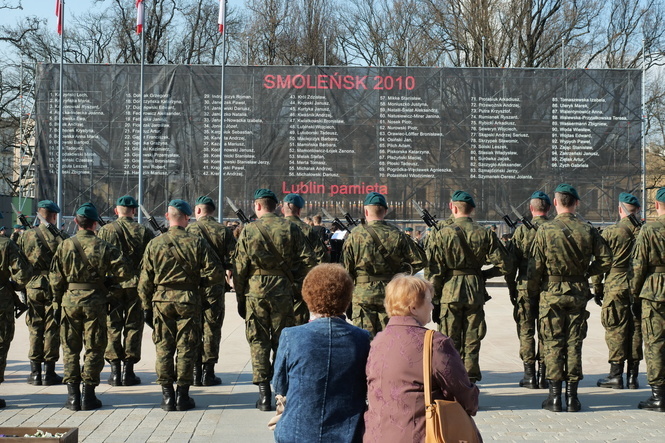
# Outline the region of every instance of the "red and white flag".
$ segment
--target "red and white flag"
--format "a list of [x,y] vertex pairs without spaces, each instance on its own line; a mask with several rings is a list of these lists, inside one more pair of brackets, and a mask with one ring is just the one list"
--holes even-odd
[[63,17],[62,16],[63,4],[60,0],[56,0],[56,5],[55,14],[57,18],[57,33],[61,35],[62,35],[62,21]]
[[137,34],[141,34],[143,30],[144,20],[144,0],[136,0],[137,16],[136,28],[136,32]]
[[219,12],[218,21],[219,28],[219,32],[223,34],[224,31],[225,15],[226,14],[225,9],[226,0],[220,0]]

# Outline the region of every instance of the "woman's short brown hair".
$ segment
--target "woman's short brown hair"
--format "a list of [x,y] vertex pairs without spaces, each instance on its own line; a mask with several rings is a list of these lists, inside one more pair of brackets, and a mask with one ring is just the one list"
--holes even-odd
[[425,301],[429,293],[430,298],[433,294],[433,287],[431,283],[419,277],[406,274],[397,274],[386,287],[384,304],[388,317],[399,316],[406,316],[411,315],[410,306],[420,307]]
[[339,264],[324,263],[314,267],[307,275],[303,283],[302,292],[303,298],[311,312],[317,314],[325,316],[336,316],[344,313],[351,301],[354,286],[351,278],[347,271]]

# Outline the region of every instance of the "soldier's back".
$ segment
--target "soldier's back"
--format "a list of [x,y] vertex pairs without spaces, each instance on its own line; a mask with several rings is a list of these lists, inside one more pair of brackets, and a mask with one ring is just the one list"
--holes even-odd
[[581,221],[574,214],[564,213],[558,215],[552,222],[544,224],[538,231],[536,238],[545,253],[548,272],[549,275],[576,276],[584,276],[594,251],[594,235],[599,237],[598,232],[590,225]]
[[236,242],[233,232],[227,227],[220,223],[210,216],[204,216],[195,222],[187,226],[186,230],[188,233],[203,237],[210,245],[220,259],[227,263],[229,255],[233,252]]
[[112,244],[120,250],[130,262],[137,275],[140,270],[140,263],[147,245],[154,236],[152,232],[143,225],[127,217],[120,217],[119,219],[100,228],[97,234],[99,238]]

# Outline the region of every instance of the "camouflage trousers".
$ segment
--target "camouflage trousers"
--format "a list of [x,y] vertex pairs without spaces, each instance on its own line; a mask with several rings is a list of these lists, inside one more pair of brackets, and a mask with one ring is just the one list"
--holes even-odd
[[306,303],[301,298],[294,303],[294,312],[295,324],[296,326],[301,325],[308,323],[310,318],[310,314],[309,309]]
[[171,385],[175,382],[180,386],[189,386],[193,384],[193,373],[194,365],[198,356],[198,344],[201,340],[201,311],[198,305],[173,302],[153,302],[154,328],[152,335],[153,341],[156,347],[156,358],[155,365],[157,377],[156,383],[160,385]]
[[586,310],[587,298],[583,295],[561,295],[543,292],[540,297],[539,320],[542,343],[543,359],[546,366],[546,375],[548,380],[575,382],[583,380],[582,365],[582,345],[587,332],[587,320],[590,313]]
[[[63,306],[60,332],[63,351],[64,373],[64,383],[81,383],[96,386],[100,384],[100,375],[104,365],[104,350],[107,343],[106,304],[71,307]],[[83,369],[81,371],[80,354],[85,345]]]
[[28,308],[25,319],[29,332],[29,351],[28,358],[32,361],[45,362],[55,362],[59,359],[60,337],[60,329],[54,320],[53,315],[54,310],[50,298],[50,293],[49,289],[33,288],[27,289],[27,302]]
[[665,386],[665,302],[656,302],[642,299],[642,326],[644,337],[644,354],[647,366],[647,375],[648,383],[653,386]]
[[144,325],[144,315],[142,309],[141,302],[136,288],[124,288],[113,291],[115,299],[113,307],[107,318],[108,336],[108,343],[106,348],[105,357],[108,362],[120,360],[133,363],[140,361],[141,357],[141,353],[142,337]]
[[[541,359],[540,348],[542,340],[539,334],[538,321],[538,316],[539,304],[538,299],[530,298],[526,290],[519,290],[518,298],[513,310],[513,317],[516,323],[517,334],[519,339],[520,347],[519,355],[522,361],[527,364],[532,364]],[[535,335],[538,334],[538,345],[537,347]]]
[[294,326],[295,322],[294,315],[293,300],[291,296],[279,296],[260,298],[247,296],[246,337],[250,347],[253,371],[253,383],[257,384],[271,381],[273,373],[273,364],[271,360],[271,351],[273,362],[281,333],[284,328]]
[[605,330],[605,339],[609,352],[608,362],[622,363],[626,361],[634,362],[641,361],[643,357],[642,346],[642,332],[639,318],[634,317],[631,310],[630,296],[627,292],[624,294],[608,294],[604,296],[601,312],[601,323]]
[[359,304],[354,302],[352,305],[353,313],[353,324],[358,327],[367,330],[370,334],[371,340],[380,332],[385,329],[389,319],[385,311],[385,307],[381,305]]
[[7,361],[7,357],[10,346],[14,336],[15,328],[15,323],[13,302],[5,302],[0,309],[0,383],[4,382],[4,377]]
[[201,357],[201,361],[204,363],[210,362],[217,363],[219,355],[222,328],[225,315],[225,289],[224,285],[216,285],[205,290],[205,298],[210,306],[202,311],[202,338],[199,350]]
[[481,304],[469,304],[456,302],[458,303],[441,303],[441,309],[439,331],[451,338],[463,361],[470,379],[475,382],[482,379],[479,362],[479,353],[481,345],[481,340],[486,336],[486,328],[484,306]]

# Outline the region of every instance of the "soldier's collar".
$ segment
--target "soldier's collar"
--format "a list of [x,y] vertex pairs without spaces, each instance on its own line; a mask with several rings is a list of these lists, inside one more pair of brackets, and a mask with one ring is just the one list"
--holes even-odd
[[94,231],[89,230],[85,229],[78,229],[76,233],[77,236],[92,236],[96,235]]

